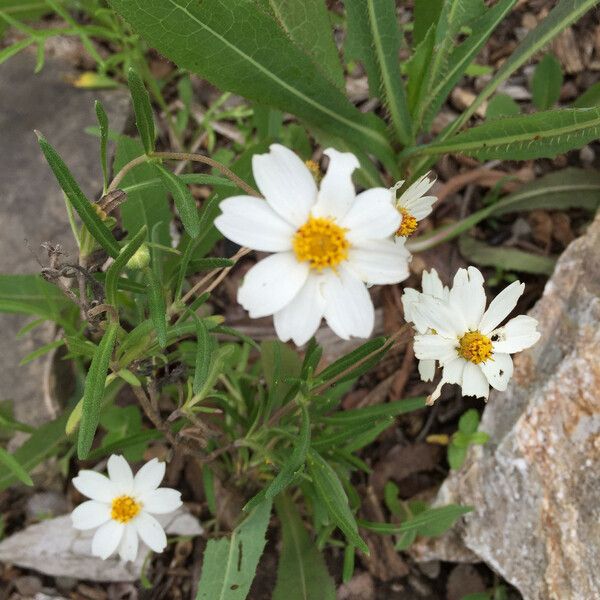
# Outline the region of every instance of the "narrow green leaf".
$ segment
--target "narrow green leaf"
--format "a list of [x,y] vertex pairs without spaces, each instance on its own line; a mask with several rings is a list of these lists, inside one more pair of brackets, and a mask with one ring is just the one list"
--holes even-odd
[[28,473],[12,454],[8,453],[4,448],[0,447],[0,463],[6,467],[16,478],[26,485],[33,486],[33,481]]
[[[0,65],[7,61],[10,58],[20,52],[34,43],[35,43],[35,38],[27,38],[16,42],[0,50]],[[0,21],[0,34],[2,29],[2,24]]]
[[447,451],[447,458],[449,466],[453,470],[459,470],[463,465],[466,459],[468,447],[461,447],[451,442],[448,446]]
[[108,325],[103,337],[92,360],[85,383],[82,407],[82,413],[78,439],[77,453],[80,460],[85,459],[89,453],[93,443],[94,437],[99,421],[107,374],[119,327],[118,322],[112,321]]
[[65,163],[59,155],[43,136],[38,133],[38,140],[43,153],[55,176],[60,186],[75,209],[86,227],[95,240],[104,248],[111,257],[116,257],[120,251],[120,246],[108,228],[104,223],[90,202],[85,196],[76,182]]
[[459,243],[460,252],[469,262],[483,266],[492,266],[504,270],[547,275],[552,275],[556,262],[556,258],[531,254],[514,248],[494,247],[468,236],[461,236]]
[[132,99],[135,114],[136,126],[140,135],[146,154],[153,152],[155,147],[155,130],[153,114],[150,98],[142,80],[136,71],[131,67],[128,72],[128,84]]
[[328,571],[323,556],[311,541],[302,522],[300,515],[292,500],[286,495],[282,495],[274,502],[281,525],[282,535],[282,547],[279,559],[276,583],[272,598],[274,600],[336,600],[336,591],[334,582]]
[[475,409],[469,409],[460,417],[458,426],[460,431],[466,434],[471,434],[477,431],[479,424],[480,420],[478,411]]
[[110,0],[111,4],[153,47],[180,67],[195,72],[221,89],[242,95],[253,101],[267,102],[272,106],[296,115],[304,121],[350,141],[356,146],[393,163],[393,157],[383,122],[374,116],[360,113],[336,86],[322,77],[319,69],[308,55],[294,44],[280,27],[268,14],[256,9],[255,3],[244,0],[205,0],[191,3],[187,0],[146,0],[143,11],[131,0]]
[[430,28],[436,24],[439,18],[443,4],[443,0],[414,0],[414,12],[413,16],[414,20],[413,35],[413,47],[418,46],[425,38]]
[[378,337],[363,344],[356,349],[339,359],[321,371],[317,376],[319,380],[327,381],[339,375],[350,367],[383,347],[386,343],[387,339],[384,337]]
[[354,575],[355,565],[355,547],[351,545],[346,545],[344,551],[344,556],[342,576],[342,583],[348,583]]
[[581,108],[596,107],[600,105],[600,81],[591,86],[584,92],[573,102],[572,106],[575,108]]
[[126,268],[129,261],[145,241],[147,233],[145,225],[121,251],[107,271],[105,283],[106,295],[107,302],[114,307],[117,307],[117,285],[121,272]]
[[421,409],[426,406],[425,397],[418,397],[409,399],[394,401],[380,405],[342,411],[336,413],[332,415],[319,417],[319,421],[329,424],[336,425],[351,425],[355,423],[373,422],[384,417],[391,417]]
[[160,165],[156,166],[166,188],[172,195],[180,217],[184,227],[189,236],[193,239],[198,237],[200,233],[200,218],[198,209],[195,200],[186,184],[181,181],[178,176],[174,174]]
[[167,344],[167,334],[166,305],[163,287],[153,269],[147,268],[145,272],[149,314],[155,328],[158,342],[161,348],[166,348]]
[[195,369],[193,383],[193,392],[196,394],[200,392],[206,384],[211,370],[212,354],[212,341],[208,332],[205,322],[201,319],[194,315],[196,330],[197,347],[195,363]]
[[317,452],[310,450],[307,465],[317,495],[326,509],[332,521],[344,534],[349,543],[355,546],[367,555],[369,554],[369,548],[359,535],[357,523],[350,509],[345,491],[337,475],[330,465],[317,453]]
[[145,430],[123,437],[116,441],[102,446],[90,452],[87,458],[90,461],[96,461],[115,452],[122,453],[126,450],[141,445],[147,444],[152,441],[161,439],[164,437],[162,432],[155,430]]
[[485,115],[486,119],[491,119],[503,117],[520,115],[521,110],[519,104],[511,97],[505,94],[497,94],[489,101]]
[[95,110],[100,131],[100,154],[103,177],[103,189],[105,194],[106,192],[109,181],[109,177],[107,151],[107,146],[109,130],[109,124],[108,117],[102,104],[99,100],[95,100]]
[[223,538],[219,540],[209,540],[205,553],[196,600],[244,600],[248,595],[258,564],[266,543],[265,535],[269,524],[271,509],[271,501],[265,501],[258,505],[233,531],[230,538]]
[[39,358],[43,356],[49,352],[63,345],[65,341],[61,339],[50,342],[36,349],[27,355],[20,361],[19,366],[22,366]]
[[535,106],[540,110],[546,110],[552,107],[559,99],[563,80],[563,76],[561,66],[557,59],[551,54],[546,54],[537,65],[534,72],[532,80],[532,99]]

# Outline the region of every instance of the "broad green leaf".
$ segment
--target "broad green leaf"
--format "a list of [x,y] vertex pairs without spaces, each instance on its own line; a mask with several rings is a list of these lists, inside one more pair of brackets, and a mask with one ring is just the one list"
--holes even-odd
[[308,471],[319,499],[326,509],[332,521],[344,534],[349,543],[355,546],[363,552],[368,555],[370,550],[358,533],[358,527],[349,505],[347,496],[337,475],[331,467],[317,452],[310,450],[307,463]]
[[462,236],[459,241],[460,253],[471,263],[483,266],[492,266],[503,270],[548,275],[552,274],[557,258],[531,254],[514,248],[494,247],[468,236]]
[[349,31],[355,30],[353,34],[358,41],[359,59],[363,61],[367,69],[371,93],[377,96],[381,95],[388,110],[398,139],[405,145],[411,144],[411,127],[406,95],[400,71],[399,55],[401,40],[394,0],[346,0],[345,4],[347,13]]
[[209,377],[212,358],[212,352],[213,348],[212,341],[207,328],[203,320],[194,315],[194,320],[196,327],[196,342],[197,346],[195,364],[195,369],[193,383],[193,389],[194,393],[199,393],[205,385]]
[[149,442],[163,438],[163,433],[156,430],[144,430],[122,438],[110,443],[105,444],[89,453],[87,460],[92,461],[96,461],[115,452],[122,453],[126,450],[147,445]]
[[19,480],[26,485],[33,486],[33,482],[30,476],[20,463],[17,460],[14,455],[8,453],[5,449],[0,446],[0,463],[5,467]]
[[291,499],[286,495],[282,495],[274,502],[281,525],[282,537],[282,547],[279,558],[276,583],[272,598],[276,600],[336,600],[336,591],[334,582],[329,574],[323,556],[309,537],[296,507]]
[[199,236],[200,232],[200,218],[196,202],[187,185],[175,174],[161,166],[157,165],[157,169],[163,181],[165,188],[172,194],[179,215],[186,231],[191,238],[195,238]]
[[266,543],[265,535],[268,527],[271,513],[271,501],[265,501],[258,505],[233,531],[230,537],[217,540],[209,540],[205,551],[196,600],[244,600],[247,596],[254,578],[258,564]]
[[[43,460],[54,452],[59,444],[66,438],[64,430],[67,417],[66,414],[55,420],[43,425],[30,435],[26,442],[14,452],[13,457],[21,466],[26,472],[30,472]],[[4,490],[18,480],[13,472],[5,466],[0,466],[0,491]]]
[[110,0],[111,5],[158,51],[181,67],[196,73],[221,89],[242,95],[253,101],[268,102],[272,106],[294,114],[305,121],[348,140],[355,146],[375,154],[393,161],[383,122],[372,115],[363,114],[350,103],[336,86],[323,78],[314,62],[296,46],[272,18],[247,0],[205,0],[191,3],[187,0],[146,0],[142,11],[138,4],[127,0]]
[[38,140],[43,153],[55,176],[60,186],[75,209],[89,232],[93,237],[107,252],[113,258],[119,254],[120,246],[109,229],[102,220],[90,202],[83,193],[64,162],[59,155],[43,136],[38,135]]
[[127,264],[144,242],[147,235],[147,231],[144,225],[136,234],[126,246],[121,251],[107,271],[105,283],[106,295],[106,299],[109,304],[116,308],[118,307],[117,296],[117,284],[120,274],[127,266]]
[[[127,198],[120,208],[124,228],[128,231],[129,236],[133,236],[145,225],[149,232],[154,232],[154,241],[163,245],[170,246],[171,242],[169,231],[169,224],[172,218],[163,182],[154,164],[146,163],[137,166],[126,174],[121,183],[121,188],[127,192]],[[126,136],[121,136],[118,138],[114,164],[115,171],[119,171],[125,164],[144,153],[143,146],[138,141]]]
[[109,127],[108,117],[102,103],[98,100],[95,101],[95,110],[100,132],[100,154],[103,177],[103,189],[105,193],[108,186],[109,173],[108,169],[107,146]]
[[449,466],[453,470],[459,470],[463,465],[466,459],[468,447],[461,447],[450,442],[447,449],[447,458]]
[[460,431],[466,434],[471,434],[477,431],[479,424],[480,420],[478,411],[474,409],[469,409],[460,417],[458,426]]
[[575,108],[580,108],[595,107],[600,106],[600,82],[599,82],[592,85],[575,100],[572,105]]
[[537,65],[534,72],[531,85],[532,91],[532,100],[535,106],[540,110],[546,110],[552,107],[559,99],[563,80],[563,76],[561,66],[557,59],[551,54],[546,54]]
[[461,153],[482,160],[500,159],[509,160],[526,160],[546,157],[550,158],[573,149],[579,148],[600,137],[600,108],[586,108],[584,109],[566,109],[541,112],[529,115],[510,117],[499,120],[492,120],[462,132],[447,140],[434,142],[426,146],[414,148],[410,152],[428,155],[435,155],[451,153]]
[[266,341],[261,343],[261,361],[263,372],[269,393],[271,407],[278,408],[294,385],[290,379],[299,377],[302,366],[301,360],[296,351],[278,340],[273,341]]
[[424,396],[410,399],[395,401],[380,405],[342,411],[336,413],[329,416],[325,416],[319,417],[319,421],[324,423],[348,426],[357,423],[361,423],[378,420],[384,417],[390,417],[414,411],[425,407],[426,405]]
[[82,406],[82,412],[78,438],[77,453],[80,460],[85,459],[89,453],[93,443],[94,437],[99,421],[107,374],[119,327],[118,322],[114,321],[109,323],[92,361],[86,378]]
[[443,4],[443,0],[414,0],[414,17],[413,40],[413,46],[416,48],[425,38],[431,27],[436,25],[442,9]]
[[486,119],[491,119],[509,116],[515,116],[520,114],[521,110],[519,104],[511,97],[505,94],[497,94],[489,101],[485,115]]
[[146,154],[150,154],[154,150],[155,142],[155,128],[152,108],[149,95],[139,74],[131,67],[128,72],[128,84],[132,99],[135,115],[136,126],[140,135]]
[[268,6],[279,23],[293,41],[310,56],[328,78],[339,88],[343,89],[345,84],[343,71],[334,39],[330,20],[325,0],[261,0],[262,4]]
[[151,319],[155,328],[158,342],[161,348],[166,348],[167,344],[167,323],[166,314],[167,312],[163,287],[159,279],[153,269],[148,268],[144,271],[146,279],[146,285],[148,300],[148,307]]

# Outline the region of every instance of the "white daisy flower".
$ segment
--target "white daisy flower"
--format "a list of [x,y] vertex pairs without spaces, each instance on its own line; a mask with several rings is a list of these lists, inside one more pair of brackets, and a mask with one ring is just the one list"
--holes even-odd
[[72,481],[78,492],[92,499],[76,507],[71,515],[73,525],[76,529],[83,530],[98,528],[92,539],[92,554],[105,560],[117,550],[123,561],[135,561],[138,551],[138,537],[151,549],[156,553],[163,552],[168,542],[162,526],[151,514],[168,514],[178,509],[182,504],[179,491],[169,488],[157,488],[165,475],[165,463],[154,459],[144,465],[134,476],[126,460],[120,455],[111,455],[108,461],[108,477],[91,470],[82,470]]
[[461,385],[463,395],[488,398],[490,384],[494,389],[505,391],[513,371],[513,363],[510,354],[524,350],[537,342],[540,336],[536,319],[523,315],[513,318],[503,327],[497,328],[514,308],[525,287],[522,283],[516,281],[503,290],[490,304],[487,310],[483,275],[474,267],[458,270],[447,300],[424,294],[411,308],[433,333],[420,333],[415,336],[415,355],[421,360],[434,360],[439,362],[443,369],[442,379],[434,392],[428,399],[431,404],[439,397],[443,383],[455,383]]
[[[429,333],[433,333],[426,322],[414,308],[421,300],[423,294],[432,296],[444,300],[448,299],[449,291],[448,287],[443,285],[435,269],[431,269],[431,272],[423,271],[422,276],[422,292],[412,288],[406,288],[403,290],[402,301],[404,312],[404,317],[407,323],[413,323],[416,331],[421,334]],[[419,360],[418,367],[419,373],[423,381],[431,381],[434,377],[436,365],[436,361],[429,359]]]
[[429,172],[418,179],[406,190],[402,194],[400,198],[396,198],[397,191],[404,184],[404,180],[397,182],[391,189],[392,197],[392,201],[401,215],[402,219],[401,223],[395,234],[398,241],[403,240],[414,233],[417,228],[419,222],[429,215],[432,211],[433,204],[438,198],[434,196],[424,196],[435,182],[435,177],[431,177]]
[[374,309],[366,284],[390,284],[400,282],[408,276],[409,253],[402,244],[396,244],[389,238],[400,226],[400,215],[389,202],[389,189],[374,188],[356,195],[351,175],[360,164],[354,155],[330,149],[325,151],[330,160],[319,190],[309,169],[295,153],[275,143],[269,153],[252,157],[254,178],[265,200],[249,196],[229,197],[220,204],[222,213],[214,222],[223,235],[240,245],[274,254],[258,262],[246,275],[238,293],[238,302],[255,318],[273,315],[277,336],[284,341],[291,339],[298,345],[306,343],[317,330],[322,318],[339,337],[347,340],[352,336],[364,338],[371,334],[374,323]]

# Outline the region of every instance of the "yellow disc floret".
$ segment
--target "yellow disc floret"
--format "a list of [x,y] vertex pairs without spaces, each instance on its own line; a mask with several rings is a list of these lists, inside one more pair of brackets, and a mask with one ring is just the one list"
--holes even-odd
[[478,364],[484,362],[492,356],[492,343],[490,339],[478,331],[470,331],[463,335],[459,342],[458,353],[465,359],[475,364]]
[[400,226],[396,232],[396,236],[401,237],[407,237],[411,235],[417,229],[418,223],[416,218],[410,214],[406,208],[400,207],[398,209],[402,216],[402,220]]
[[334,268],[347,258],[350,245],[346,237],[346,230],[338,225],[331,219],[311,216],[306,223],[299,228],[293,238],[293,249],[298,260],[302,262],[308,261],[311,268],[321,271],[325,268]]
[[123,495],[116,498],[112,501],[111,512],[111,517],[112,519],[121,523],[127,523],[137,516],[141,509],[141,504],[130,496],[126,495]]

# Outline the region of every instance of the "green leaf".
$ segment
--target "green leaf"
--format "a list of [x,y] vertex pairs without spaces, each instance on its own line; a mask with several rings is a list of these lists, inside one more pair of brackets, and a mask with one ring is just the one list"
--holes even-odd
[[8,453],[4,448],[0,447],[0,463],[6,467],[16,478],[26,485],[33,486],[33,481],[27,472],[12,454]]
[[511,97],[505,94],[497,94],[489,101],[485,115],[486,119],[493,119],[503,117],[520,115],[521,110],[519,104]]
[[142,8],[129,0],[111,0],[111,5],[158,51],[181,67],[196,73],[222,90],[240,94],[254,101],[267,102],[272,106],[293,114],[305,121],[348,140],[358,147],[393,161],[383,122],[372,115],[363,114],[349,102],[337,87],[323,78],[314,62],[295,45],[271,17],[246,0],[205,0],[191,3],[187,0],[147,0]]
[[63,345],[65,340],[60,339],[48,343],[36,349],[27,355],[20,361],[19,366],[22,366],[37,359],[51,351]]
[[459,470],[463,465],[465,461],[468,449],[468,447],[461,447],[454,444],[450,443],[447,449],[447,458],[451,469],[455,470]]
[[167,344],[167,326],[165,297],[163,287],[159,279],[153,269],[146,269],[145,272],[149,314],[155,328],[158,342],[161,348],[166,348]]
[[600,81],[591,86],[584,92],[573,102],[572,106],[575,108],[579,108],[596,107],[600,105]]
[[276,583],[272,598],[276,600],[336,600],[336,590],[334,582],[329,573],[323,557],[314,543],[310,540],[296,507],[291,499],[286,495],[282,495],[274,502],[281,525],[282,535],[282,547],[279,558]]
[[551,275],[556,263],[556,258],[533,254],[512,248],[490,246],[469,236],[462,236],[459,241],[460,252],[469,262],[483,266],[492,266],[504,270],[538,274]]
[[531,85],[532,87],[532,99],[535,106],[540,110],[546,110],[552,107],[559,99],[563,80],[563,76],[561,66],[557,59],[551,54],[546,54],[537,65],[534,72]]
[[349,543],[355,546],[367,555],[369,554],[369,548],[359,535],[356,520],[350,509],[345,491],[337,475],[330,465],[316,451],[310,450],[307,464],[309,473],[318,497],[326,509],[332,521],[344,534]]
[[82,407],[82,413],[78,439],[77,453],[80,460],[85,459],[89,453],[100,418],[100,413],[105,387],[105,383],[109,366],[119,327],[118,322],[112,321],[108,325],[103,337],[92,360],[85,383]]
[[153,153],[155,146],[155,130],[153,114],[150,98],[142,80],[136,71],[131,67],[128,72],[128,84],[132,99],[135,115],[136,126],[140,135],[146,154]]
[[271,502],[265,501],[257,506],[240,525],[235,528],[230,537],[218,540],[209,540],[206,548],[196,600],[242,600],[246,598],[255,575],[256,569],[266,543],[265,534],[269,524],[271,509]]
[[435,155],[451,153],[461,153],[482,160],[500,159],[509,160],[527,160],[537,158],[551,158],[559,154],[581,147],[600,136],[600,108],[588,108],[584,109],[566,109],[547,111],[529,115],[510,117],[499,120],[492,120],[471,128],[448,139],[412,149],[409,153],[417,153],[427,155]]
[[381,95],[388,110],[398,139],[405,145],[411,144],[411,125],[406,96],[400,70],[399,55],[401,40],[396,11],[395,0],[346,0],[345,5],[347,13],[349,35],[353,35],[357,41],[358,58],[364,62],[368,74],[371,93],[377,96]]
[[198,237],[200,233],[200,219],[198,210],[195,200],[186,184],[181,181],[178,176],[161,166],[156,166],[166,188],[172,195],[180,217],[184,227],[189,236],[193,239]]
[[[145,225],[149,232],[154,232],[153,241],[170,247],[171,241],[169,230],[169,225],[172,219],[166,192],[162,179],[159,175],[155,165],[148,163],[143,163],[128,172],[121,182],[121,187],[127,194],[127,198],[120,208],[121,215],[124,228],[128,231],[130,236],[134,235]],[[143,146],[138,141],[126,136],[119,136],[114,161],[114,168],[117,172],[127,163],[144,153]]]
[[336,361],[321,371],[317,376],[320,381],[327,381],[333,379],[342,373],[353,365],[379,350],[386,344],[387,340],[385,337],[378,337],[363,344],[351,352]]
[[105,194],[106,192],[109,181],[108,161],[107,154],[107,145],[109,129],[109,124],[108,117],[102,104],[99,100],[95,100],[95,110],[100,131],[100,154],[103,177],[103,189]]
[[194,319],[196,327],[197,349],[196,353],[194,379],[193,380],[193,391],[196,395],[202,390],[208,381],[211,369],[212,357],[212,341],[208,332],[205,322],[194,314]]
[[342,411],[336,413],[332,415],[319,417],[319,421],[327,424],[348,426],[357,423],[371,422],[385,417],[391,417],[421,409],[426,406],[425,397],[416,397],[416,398],[394,401],[380,405]]
[[116,308],[118,306],[117,297],[117,282],[122,271],[126,268],[127,264],[144,242],[148,231],[143,227],[121,251],[107,271],[105,284],[106,294],[106,299],[109,304]]
[[413,40],[413,47],[418,46],[425,38],[430,28],[436,24],[439,18],[443,4],[443,0],[414,0],[414,17]]
[[475,409],[469,409],[460,417],[458,425],[460,431],[464,433],[469,435],[477,431],[479,425],[480,419],[478,411]]
[[328,78],[339,88],[344,89],[344,73],[339,59],[338,52],[334,39],[327,8],[324,0],[262,0],[263,4],[268,5],[276,19],[292,40],[307,54],[312,57],[314,61]]
[[276,408],[280,406],[294,385],[293,379],[298,378],[301,372],[302,364],[297,352],[285,344],[277,340],[272,341],[265,341],[261,343],[261,362],[263,372],[269,393],[270,404],[271,408]]
[[60,186],[79,215],[82,221],[92,236],[106,251],[113,259],[120,253],[120,246],[108,228],[104,223],[88,199],[84,195],[67,167],[59,155],[43,136],[38,135],[39,145]]

